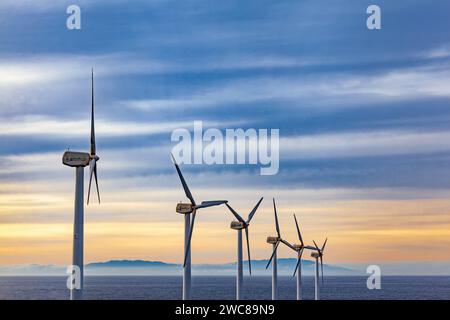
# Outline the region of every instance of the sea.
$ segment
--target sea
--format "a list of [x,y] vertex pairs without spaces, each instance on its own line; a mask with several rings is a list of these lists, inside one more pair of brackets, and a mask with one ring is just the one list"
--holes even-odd
[[[334,300],[450,300],[450,276],[386,276],[381,278],[381,289],[368,289],[366,284],[367,278],[358,276],[325,277],[321,290],[321,299]],[[123,300],[156,300],[161,299],[166,300],[181,299],[182,285],[182,278],[175,276],[86,276],[85,281],[84,299],[93,300],[104,300],[108,299]],[[18,277],[0,277],[0,299],[53,300],[63,300],[69,298],[65,277],[22,276]],[[233,300],[235,296],[235,278],[231,276],[198,276],[192,278],[192,289],[193,299],[208,300]],[[253,276],[244,278],[243,299],[258,300],[271,300],[271,278],[264,276]],[[296,283],[295,278],[286,276],[279,276],[279,299],[292,300],[296,298]],[[309,300],[314,299],[314,278],[306,275],[302,280],[302,293],[304,299]]]

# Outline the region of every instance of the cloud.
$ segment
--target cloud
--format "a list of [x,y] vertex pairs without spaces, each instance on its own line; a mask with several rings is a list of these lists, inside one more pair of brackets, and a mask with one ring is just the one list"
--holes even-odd
[[149,110],[170,108],[212,107],[222,105],[245,103],[266,103],[272,101],[296,102],[303,107],[325,108],[335,106],[345,107],[366,104],[395,102],[438,97],[450,98],[450,67],[447,63],[442,65],[431,65],[420,67],[403,68],[367,74],[332,73],[328,75],[316,74],[306,74],[301,77],[284,76],[280,77],[270,77],[264,76],[247,79],[234,79],[223,84],[206,87],[188,96],[173,97],[168,99],[155,99],[133,100],[122,102],[129,107],[141,110]]
[[430,132],[420,132],[396,130],[384,131],[350,132],[313,135],[305,136],[296,136],[281,138],[280,142],[281,152],[281,158],[298,159],[339,158],[368,157],[399,155],[430,154],[450,151],[450,131]]
[[[166,87],[162,98],[159,80],[161,76],[176,78],[178,74],[186,74],[224,72],[237,72],[237,70],[258,70],[268,68],[286,68],[314,63],[281,56],[262,56],[258,57],[244,56],[222,57],[213,62],[193,62],[189,63],[125,53],[93,55],[58,54],[28,55],[19,58],[7,56],[0,57],[0,114],[11,116],[20,114],[71,113],[78,105],[78,101],[85,101],[89,94],[90,68],[94,68],[97,92],[101,89],[102,97],[97,101],[112,105],[111,112],[121,112],[124,106],[136,110],[152,110],[206,107],[227,103],[251,101],[249,94],[259,94],[252,84],[246,84],[238,79],[230,81],[224,88],[210,87],[210,84],[202,85],[205,89],[189,97],[179,96],[181,92],[197,90],[188,83],[182,86],[176,84]],[[129,85],[139,78],[148,80],[148,86],[154,87],[151,93],[152,99],[138,99],[122,100],[115,96],[148,96],[146,88],[138,87],[134,88]],[[244,96],[242,90],[237,90],[234,86],[243,86],[250,91]],[[261,96],[260,100],[272,98],[266,94]],[[63,111],[61,105],[65,106]]]
[[446,44],[448,45],[442,45],[438,47],[427,51],[421,54],[420,56],[428,59],[432,59],[449,58],[450,56],[450,45]]
[[[37,11],[46,11],[55,10],[59,8],[66,8],[70,5],[75,4],[85,8],[95,6],[106,6],[122,4],[127,2],[123,0],[77,0],[74,4],[74,0],[60,0],[56,1],[52,0],[41,0],[37,1],[29,0],[22,0],[18,1],[12,0],[2,0],[0,4],[0,8],[17,10],[30,12]],[[153,5],[163,3],[169,0],[135,0],[136,3],[140,5]],[[63,14],[66,12],[64,10]]]
[[66,81],[86,79],[87,70],[93,67],[97,76],[104,77],[122,75],[144,74],[148,75],[157,74],[227,71],[271,69],[312,66],[330,62],[321,61],[315,58],[301,59],[286,56],[264,55],[260,56],[240,55],[225,56],[211,61],[192,61],[188,64],[166,59],[125,53],[97,55],[75,55],[71,54],[55,55],[32,55],[24,56],[19,59],[6,56],[0,57],[0,71],[2,75],[0,79],[0,86],[24,86],[49,83],[57,81]]
[[[43,116],[27,116],[25,117],[3,120],[1,136],[52,136],[59,139],[63,138],[84,136],[88,138],[90,127],[89,128],[90,118],[74,121]],[[192,123],[187,121],[183,122],[150,122],[112,121],[96,119],[96,132],[101,134],[101,136],[106,137],[150,135],[161,133],[168,133],[178,128],[192,127]],[[208,123],[208,125],[215,126],[219,125],[219,123]]]
[[0,57],[0,73],[3,75],[0,78],[0,87],[8,87],[15,86],[26,87],[32,85],[40,85],[64,81],[69,82],[75,80],[87,79],[90,75],[90,68],[93,66],[95,74],[104,77],[123,74],[156,73],[164,70],[169,67],[161,62],[149,59],[141,59],[125,54],[85,55],[68,55],[42,55],[34,56],[32,55],[18,59],[9,57]]
[[[171,87],[169,94],[162,96],[154,93],[152,98],[124,99],[113,101],[115,105],[141,111],[190,108],[189,109],[247,104],[255,104],[281,106],[295,104],[305,108],[325,110],[338,106],[342,108],[412,100],[450,97],[450,66],[446,63],[433,63],[417,67],[395,68],[376,72],[358,73],[337,71],[326,75],[320,72],[305,72],[301,77],[284,74],[273,76],[261,75],[249,77],[236,76],[226,80],[210,82],[204,85],[191,87],[187,90],[177,85]],[[177,73],[216,72],[222,70],[257,69],[272,68],[281,69],[298,66],[318,64],[318,61],[303,61],[281,56],[227,58],[214,62],[183,64],[173,61],[141,57],[128,54],[111,54],[92,56],[82,55],[30,56],[19,60],[3,57],[0,61],[0,71],[3,75],[0,79],[0,87],[4,88],[0,94],[4,113],[14,112],[12,107],[16,105],[19,111],[26,107],[40,108],[46,104],[50,106],[60,104],[62,99],[79,93],[82,87],[86,92],[87,85],[81,86],[89,76],[89,70],[91,66],[95,67],[96,76],[110,80],[107,84],[111,93],[120,91],[119,75],[173,75]],[[59,99],[58,92],[65,92]],[[150,83],[156,84],[153,79],[149,79]],[[49,92],[55,93],[49,96]]]

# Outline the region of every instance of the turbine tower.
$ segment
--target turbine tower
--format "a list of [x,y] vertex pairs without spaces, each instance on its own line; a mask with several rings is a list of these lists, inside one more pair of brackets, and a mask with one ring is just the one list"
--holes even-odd
[[276,208],[275,199],[273,199],[273,203],[275,220],[275,224],[277,233],[276,237],[271,236],[267,237],[267,243],[272,244],[273,248],[272,254],[266,266],[267,270],[273,259],[272,270],[272,300],[277,300],[278,296],[277,267],[277,250],[280,243],[283,243],[288,246],[292,247],[288,242],[282,239],[278,219],[277,212]]
[[263,199],[261,198],[249,214],[246,222],[228,203],[226,205],[235,217],[238,220],[231,223],[231,229],[237,230],[237,265],[236,288],[236,300],[240,300],[241,296],[243,280],[243,263],[242,240],[242,231],[244,228],[246,236],[247,249],[249,269],[249,273],[251,276],[251,260],[249,238],[249,233],[248,228],[252,219],[258,208]]
[[83,298],[84,274],[84,259],[83,255],[84,247],[84,172],[84,167],[90,166],[90,174],[87,205],[89,204],[92,179],[94,175],[97,191],[98,200],[100,204],[100,199],[97,174],[97,162],[99,158],[96,154],[95,132],[94,111],[94,75],[92,69],[91,80],[91,124],[90,149],[90,153],[67,151],[64,153],[62,161],[64,165],[76,168],[76,173],[74,215],[73,255],[72,260],[72,273],[70,279],[70,300],[79,300]]
[[313,242],[315,246],[315,252],[312,252],[311,257],[315,258],[315,300],[320,300],[320,295],[319,274],[319,258],[320,260],[322,279],[322,285],[323,283],[323,258],[324,250],[327,242],[327,238],[324,243],[320,249],[314,240]]
[[[204,201],[199,205],[197,205],[177,163],[172,153],[171,155],[174,164],[187,198],[190,200],[190,203],[178,203],[176,207],[176,212],[185,215],[185,230],[184,245],[185,249],[183,267],[183,300],[191,300],[191,253],[190,248],[197,209],[215,206],[227,203],[227,200]],[[190,218],[192,213],[192,219]]]
[[301,260],[303,252],[306,249],[312,250],[316,250],[316,248],[311,246],[306,246],[303,241],[299,226],[296,217],[294,213],[294,218],[296,226],[298,238],[299,238],[300,244],[287,245],[289,247],[297,253],[297,263],[294,272],[293,276],[294,278],[297,273],[297,292],[296,294],[297,300],[302,300],[301,271]]

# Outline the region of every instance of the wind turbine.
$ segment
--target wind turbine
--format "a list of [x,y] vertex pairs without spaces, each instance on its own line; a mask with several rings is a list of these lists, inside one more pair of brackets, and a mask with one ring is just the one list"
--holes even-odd
[[322,277],[322,285],[323,283],[323,258],[324,250],[327,242],[327,238],[324,243],[320,249],[314,240],[313,242],[315,246],[315,252],[312,252],[311,257],[315,258],[315,300],[320,300],[320,296],[319,275],[319,258],[320,260],[321,269]]
[[226,205],[235,217],[236,217],[237,221],[232,221],[231,225],[231,229],[237,230],[237,266],[236,289],[236,300],[241,300],[241,295],[243,279],[243,263],[242,240],[242,230],[245,230],[247,245],[248,262],[249,266],[249,272],[251,276],[251,258],[250,254],[249,233],[248,228],[251,221],[259,206],[263,199],[262,197],[249,214],[246,222],[228,203]]
[[[178,203],[176,207],[176,212],[185,215],[185,247],[183,267],[183,300],[191,300],[191,255],[190,248],[197,209],[215,206],[227,203],[229,201],[225,200],[204,201],[199,205],[197,205],[182,174],[182,173],[172,153],[171,156],[187,198],[190,200],[190,203]],[[191,218],[191,213],[192,215],[192,221]]]
[[303,241],[299,226],[296,217],[294,213],[294,218],[296,226],[298,236],[300,243],[301,244],[293,244],[292,246],[288,246],[297,253],[297,263],[294,272],[293,276],[297,275],[297,300],[302,300],[301,285],[301,260],[303,252],[305,249],[316,250],[316,248],[311,246],[306,246]]
[[73,252],[70,281],[70,300],[78,300],[83,298],[84,274],[84,263],[83,259],[84,243],[84,167],[90,166],[90,174],[87,205],[89,204],[91,185],[93,176],[94,176],[97,190],[98,201],[100,202],[97,173],[97,162],[99,158],[96,154],[95,132],[94,111],[94,75],[92,69],[91,80],[91,124],[90,149],[90,153],[67,151],[64,153],[62,161],[64,165],[76,168],[75,198],[74,211],[74,225]]
[[275,199],[273,199],[273,203],[275,220],[275,224],[277,233],[276,237],[271,236],[267,237],[267,243],[272,244],[273,248],[272,254],[266,266],[267,270],[273,259],[272,268],[272,300],[277,300],[278,296],[277,281],[277,250],[280,243],[283,243],[288,246],[292,248],[292,246],[286,241],[282,239],[278,219],[277,212],[276,208]]

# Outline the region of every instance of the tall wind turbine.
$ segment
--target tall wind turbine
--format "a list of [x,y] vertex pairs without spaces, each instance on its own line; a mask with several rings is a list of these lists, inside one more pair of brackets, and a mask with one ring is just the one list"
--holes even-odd
[[249,272],[251,276],[251,260],[249,238],[249,233],[248,228],[252,219],[258,208],[263,199],[262,197],[249,214],[246,221],[227,203],[226,205],[235,217],[238,220],[231,223],[231,229],[237,230],[237,266],[236,289],[236,300],[241,300],[241,295],[243,279],[243,263],[242,240],[242,230],[245,230],[247,246],[248,261],[249,267]]
[[315,300],[320,300],[320,295],[319,274],[319,258],[320,260],[321,271],[322,277],[322,285],[323,283],[323,258],[324,250],[327,242],[327,238],[324,243],[320,249],[314,240],[313,242],[315,246],[315,252],[312,252],[311,257],[315,258]]
[[[185,247],[183,267],[183,300],[191,300],[191,255],[190,248],[197,209],[215,206],[227,203],[227,200],[202,201],[200,205],[197,205],[177,163],[172,153],[171,156],[187,198],[190,200],[190,203],[178,203],[176,207],[176,212],[185,215]],[[192,215],[192,221],[191,218],[191,213]]]
[[316,248],[311,246],[306,246],[303,241],[299,226],[296,217],[294,213],[294,218],[296,226],[298,238],[299,238],[300,244],[293,244],[292,246],[288,246],[297,253],[297,263],[294,272],[293,276],[297,275],[297,300],[302,300],[301,277],[301,260],[303,252],[306,249],[312,250],[316,250]]
[[72,267],[70,297],[71,300],[78,300],[83,298],[84,274],[84,263],[83,259],[84,243],[84,167],[90,166],[90,174],[87,205],[89,204],[91,185],[93,176],[94,176],[97,190],[98,201],[100,202],[97,173],[97,162],[99,158],[96,154],[95,132],[94,111],[94,75],[92,69],[91,80],[91,124],[90,149],[90,153],[67,151],[64,153],[62,161],[64,165],[76,168],[75,199],[74,222],[73,250]]
[[275,201],[273,198],[273,203],[275,220],[275,224],[277,233],[276,237],[271,236],[267,237],[267,243],[272,244],[273,248],[272,254],[266,266],[267,270],[273,259],[272,268],[272,300],[277,300],[278,296],[277,279],[277,250],[280,243],[283,243],[288,246],[292,247],[288,242],[282,239],[279,225],[276,207]]

